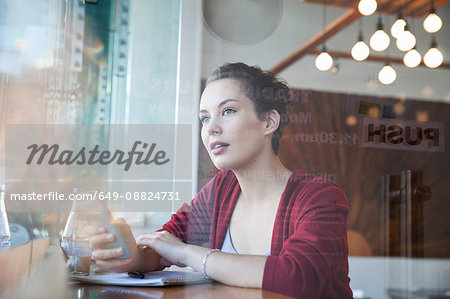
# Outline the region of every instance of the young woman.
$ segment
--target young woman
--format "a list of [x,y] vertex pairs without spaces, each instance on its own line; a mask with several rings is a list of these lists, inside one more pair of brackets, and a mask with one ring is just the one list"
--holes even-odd
[[262,288],[287,295],[304,298],[352,298],[352,293],[349,287],[346,228],[348,206],[344,192],[333,183],[317,178],[313,179],[301,170],[290,171],[279,161],[278,146],[282,131],[281,115],[285,114],[290,95],[289,87],[271,73],[240,63],[222,65],[209,78],[201,98],[199,115],[202,125],[202,140],[215,166],[221,170],[198,194],[189,205],[185,205],[157,232],[145,234],[134,240],[128,225],[123,230],[132,256],[128,259],[113,259],[123,253],[123,248],[102,249],[104,245],[115,237],[100,228],[91,238],[93,257],[99,266],[110,271],[123,272],[133,270],[150,271],[174,264],[187,265],[220,282],[235,286]]

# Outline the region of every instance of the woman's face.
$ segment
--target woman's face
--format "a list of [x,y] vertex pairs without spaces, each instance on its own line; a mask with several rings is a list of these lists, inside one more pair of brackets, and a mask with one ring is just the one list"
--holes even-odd
[[209,83],[202,95],[200,103],[200,111],[199,116],[203,125],[201,132],[203,143],[207,150],[213,162],[218,169],[230,169],[237,170],[252,166],[257,160],[265,145],[272,136],[268,136],[265,129],[266,122],[259,119],[256,114],[253,102],[247,97],[243,91],[239,81],[232,79],[221,79]]

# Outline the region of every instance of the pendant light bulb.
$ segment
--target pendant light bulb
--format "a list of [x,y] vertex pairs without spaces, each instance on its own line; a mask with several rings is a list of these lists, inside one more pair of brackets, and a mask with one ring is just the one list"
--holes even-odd
[[372,49],[376,51],[383,51],[389,47],[390,41],[389,35],[383,30],[383,24],[382,22],[381,15],[378,19],[377,26],[377,30],[371,37],[369,42]]
[[325,47],[323,47],[322,51],[317,57],[315,61],[315,66],[321,71],[326,71],[330,69],[332,67],[333,63],[333,59],[327,52]]
[[382,30],[377,30],[372,36],[370,39],[370,45],[373,50],[381,52],[387,49],[390,43],[390,40],[388,35]]
[[406,22],[402,17],[400,14],[399,16],[392,26],[391,27],[391,34],[394,38],[398,38],[401,33],[405,30]]
[[358,4],[358,9],[359,11],[362,15],[367,16],[371,15],[375,12],[377,8],[377,4],[376,0],[360,0]]
[[381,83],[387,85],[391,84],[395,81],[396,77],[396,71],[388,64],[386,64],[380,71],[378,75],[378,78]]
[[406,66],[410,68],[414,68],[418,66],[420,64],[421,60],[421,56],[419,52],[414,48],[413,48],[404,55],[403,61]]
[[397,39],[396,44],[398,49],[402,51],[408,51],[412,49],[416,44],[416,39],[414,35],[409,31],[408,26],[405,26],[405,30],[401,33]]
[[443,55],[439,49],[437,47],[437,43],[434,37],[433,37],[430,49],[427,52],[424,56],[423,60],[425,65],[430,68],[436,68],[442,64],[443,60]]
[[367,44],[361,39],[352,47],[351,54],[354,59],[358,61],[362,61],[366,59],[369,56],[370,50]]
[[430,48],[424,56],[424,63],[427,67],[432,68],[436,68],[442,64],[443,60],[443,56],[441,52],[436,48]]
[[425,19],[423,23],[423,26],[426,32],[427,31],[429,33],[433,33],[437,32],[441,29],[442,25],[442,21],[440,17],[435,13],[435,10],[433,6],[429,14]]

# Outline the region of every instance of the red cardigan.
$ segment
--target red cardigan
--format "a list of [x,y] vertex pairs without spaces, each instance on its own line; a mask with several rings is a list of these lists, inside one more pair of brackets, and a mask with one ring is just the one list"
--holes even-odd
[[[349,209],[344,192],[337,185],[306,174],[302,171],[296,169],[289,179],[280,201],[275,221],[271,245],[271,254],[267,259],[264,270],[262,288],[287,295],[302,298],[352,298],[352,292],[349,286],[348,267],[348,255],[346,222]],[[228,170],[220,172],[206,185],[199,192],[189,205],[184,204],[163,227],[184,242],[199,245],[208,242],[210,248],[221,248],[240,190],[239,184],[233,172]]]

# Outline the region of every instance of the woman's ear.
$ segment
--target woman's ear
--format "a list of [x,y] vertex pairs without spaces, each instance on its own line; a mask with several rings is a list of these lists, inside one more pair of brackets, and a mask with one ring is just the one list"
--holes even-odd
[[280,115],[277,110],[273,109],[268,112],[267,115],[265,124],[266,134],[271,134],[275,132],[278,128],[280,123]]

